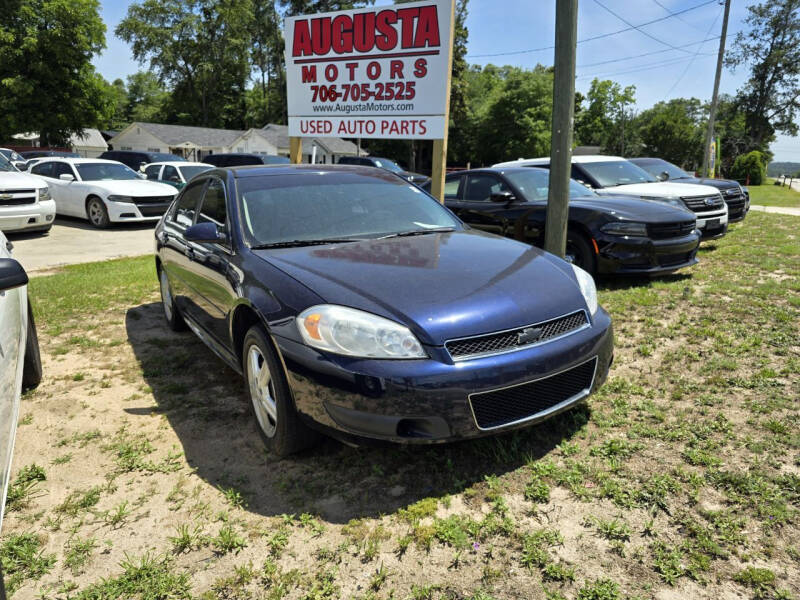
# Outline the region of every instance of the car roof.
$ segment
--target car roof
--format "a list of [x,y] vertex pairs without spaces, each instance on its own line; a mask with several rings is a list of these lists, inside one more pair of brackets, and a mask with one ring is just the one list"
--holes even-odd
[[[572,164],[583,164],[605,162],[627,161],[628,159],[619,156],[603,155],[572,155]],[[537,164],[550,164],[550,157],[540,157],[538,158],[526,159],[522,158],[512,161],[498,163],[494,166],[513,166],[515,163],[521,166]]]
[[447,173],[446,177],[450,177],[467,174],[481,172],[497,173],[501,174],[513,172],[527,172],[533,169],[537,169],[540,171],[550,172],[547,169],[535,167],[536,166],[502,166],[498,167],[483,167],[471,169],[466,169]]
[[43,162],[63,162],[71,164],[96,163],[100,163],[123,164],[118,161],[106,159],[94,158],[84,158],[62,157],[41,157]]
[[195,166],[204,166],[213,167],[215,166],[208,163],[199,162],[181,161],[158,161],[151,163],[147,164],[146,167],[157,165],[172,166],[178,167]]
[[377,178],[385,178],[386,174],[393,177],[397,177],[401,180],[404,180],[390,172],[365,166],[353,165],[325,164],[321,165],[301,164],[274,164],[272,165],[253,165],[215,168],[216,172],[230,172],[235,178],[242,178],[263,176],[286,175],[309,173],[337,173],[349,172]]

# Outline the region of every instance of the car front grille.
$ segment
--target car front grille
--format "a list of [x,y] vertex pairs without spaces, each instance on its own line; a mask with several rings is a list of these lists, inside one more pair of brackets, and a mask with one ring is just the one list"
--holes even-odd
[[649,236],[654,239],[663,239],[686,236],[690,234],[696,227],[696,221],[687,221],[683,222],[678,222],[662,224],[651,224],[647,227]]
[[547,341],[576,331],[588,325],[588,320],[585,312],[581,310],[558,318],[528,326],[506,331],[474,337],[447,341],[445,346],[451,357],[456,361],[517,350]]
[[578,366],[549,377],[502,389],[470,395],[469,401],[476,424],[482,430],[491,429],[521,422],[543,416],[552,409],[566,402],[579,400],[590,392],[593,384],[597,361],[596,357]]
[[687,262],[692,259],[693,252],[683,252],[681,253],[663,254],[657,256],[658,265],[665,267],[679,265]]
[[174,196],[153,196],[151,197],[134,197],[133,200],[137,205],[142,204],[148,204],[169,203],[173,200]]
[[33,204],[36,202],[36,189],[10,189],[8,190],[0,190],[0,206],[11,206]]
[[719,194],[713,195],[696,196],[686,197],[682,197],[682,199],[689,209],[694,212],[708,212],[714,210],[720,209],[724,207],[724,202]]
[[735,214],[741,212],[744,208],[746,200],[744,194],[740,193],[738,189],[732,188],[723,193],[725,201],[728,206],[729,213]]
[[144,218],[145,217],[156,216],[160,216],[164,214],[167,210],[169,208],[169,204],[155,204],[157,205],[139,204],[137,202],[137,207]]

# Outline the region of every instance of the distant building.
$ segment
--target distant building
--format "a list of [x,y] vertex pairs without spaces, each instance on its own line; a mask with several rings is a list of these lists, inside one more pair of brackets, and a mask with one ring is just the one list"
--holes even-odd
[[[238,152],[289,156],[288,127],[284,125],[268,124],[263,129],[233,130],[138,122],[134,122],[111,138],[108,144],[114,149],[173,153],[191,160],[200,160],[211,154]],[[316,145],[316,163],[334,163],[341,155],[355,155],[358,150],[356,145],[339,138],[306,138],[303,145],[304,162],[310,162]]]
[[[72,134],[66,145],[61,149],[67,149],[78,153],[81,157],[90,158],[95,158],[108,149],[108,145],[104,137],[99,130],[92,128],[85,128],[81,134]],[[39,134],[35,132],[29,133],[22,133],[11,136],[13,139],[26,142],[25,146],[15,147],[20,151],[29,150],[37,147],[41,147]]]

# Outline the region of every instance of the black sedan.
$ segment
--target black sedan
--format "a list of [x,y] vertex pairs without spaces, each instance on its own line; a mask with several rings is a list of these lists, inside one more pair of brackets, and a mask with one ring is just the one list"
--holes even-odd
[[368,439],[412,443],[439,442],[479,436],[529,425],[578,404],[605,380],[612,360],[613,338],[610,317],[598,304],[594,282],[587,272],[529,245],[470,229],[418,187],[387,171],[372,168],[309,165],[214,169],[196,176],[184,189],[156,228],[156,263],[166,320],[174,330],[186,324],[224,361],[243,375],[258,429],[270,449],[282,456],[311,444],[314,428],[350,440]]
[[[696,218],[691,212],[663,203],[622,197],[602,196],[572,180],[570,190],[567,249],[567,259],[591,274],[621,274],[661,275],[696,264],[700,235],[695,226]],[[445,204],[461,219],[475,228],[520,240],[538,246],[543,247],[549,182],[549,170],[527,167],[510,167],[464,171],[448,174],[445,183]]]
[[732,180],[695,177],[677,166],[662,159],[656,158],[633,158],[629,161],[634,163],[661,181],[677,181],[683,183],[707,185],[717,188],[720,192],[728,207],[728,222],[735,222],[744,220],[750,205],[749,191],[736,181]]
[[426,175],[405,170],[394,161],[386,158],[370,156],[366,157],[362,156],[357,157],[351,156],[343,156],[338,160],[338,164],[349,165],[369,166],[384,169],[396,174],[417,185],[423,185],[430,181],[430,178]]

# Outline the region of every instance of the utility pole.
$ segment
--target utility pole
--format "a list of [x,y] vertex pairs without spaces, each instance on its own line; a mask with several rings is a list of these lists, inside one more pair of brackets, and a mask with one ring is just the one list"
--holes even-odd
[[711,143],[714,138],[714,130],[718,99],[718,94],[724,55],[730,6],[730,0],[725,0],[725,6],[719,48],[713,92],[706,135],[702,171],[702,177],[707,177],[710,158],[710,147]]
[[548,201],[546,215],[545,242],[545,250],[564,258],[566,247],[569,201],[569,186],[570,180],[574,114],[578,0],[557,0],[556,5],[556,26],[555,41],[553,109]]

